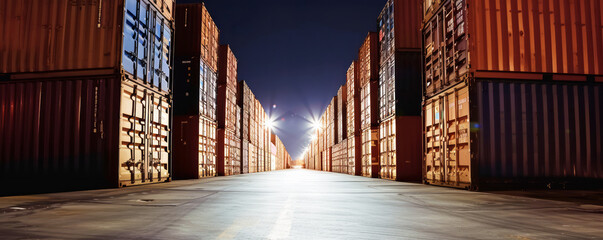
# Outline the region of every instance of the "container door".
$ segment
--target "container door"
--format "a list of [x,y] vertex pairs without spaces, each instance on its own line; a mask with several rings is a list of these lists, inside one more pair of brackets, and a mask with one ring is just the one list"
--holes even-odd
[[165,181],[168,180],[170,175],[168,171],[169,155],[168,153],[169,115],[170,108],[166,98],[146,88],[131,82],[125,83],[122,83],[121,110],[121,132],[120,137],[121,141],[120,150],[120,182],[122,186],[151,182]]

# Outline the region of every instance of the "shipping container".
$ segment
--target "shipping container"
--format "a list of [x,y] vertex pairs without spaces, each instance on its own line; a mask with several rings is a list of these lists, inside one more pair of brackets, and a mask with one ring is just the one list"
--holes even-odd
[[385,121],[380,124],[380,138],[379,142],[380,146],[380,164],[381,168],[380,177],[382,178],[401,181],[407,181],[420,182],[422,177],[422,162],[421,158],[422,154],[422,143],[416,139],[421,138],[421,116],[398,116]]
[[171,90],[171,45],[173,28],[171,12],[173,3],[169,0],[158,4],[154,1],[140,0],[96,1],[72,1],[68,0],[46,1],[24,0],[20,1],[1,1],[0,12],[4,13],[4,20],[0,22],[0,58],[0,73],[21,73],[90,70],[91,69],[110,69],[123,72],[128,79],[148,88],[152,88],[166,92]]
[[558,81],[547,79],[547,75],[539,74],[506,74],[501,80],[490,77],[471,79],[466,83],[461,83],[427,100],[424,107],[424,143],[425,147],[424,164],[424,179],[426,183],[473,189],[483,188],[501,183],[509,187],[511,183],[526,184],[534,182],[544,184],[556,181],[566,182],[575,179],[592,179],[601,180],[603,176],[603,165],[601,152],[602,140],[601,119],[603,86],[592,81],[582,82],[575,82],[574,77],[554,76]]
[[375,178],[379,177],[380,168],[379,159],[379,128],[368,128],[364,130],[363,129],[361,138],[362,142],[361,151],[362,157],[361,164],[362,176]]
[[361,110],[360,114],[361,122],[360,128],[364,130],[368,128],[378,128],[378,122],[379,118],[378,111],[379,106],[378,97],[379,94],[378,89],[379,76],[378,75],[379,69],[378,44],[377,33],[371,33],[367,37],[359,52],[359,68],[358,72],[360,85],[360,98]]
[[423,29],[425,76],[425,93],[429,98],[469,78],[467,73],[486,72],[509,72],[563,74],[603,75],[603,61],[597,61],[603,54],[603,44],[601,32],[603,18],[600,0],[587,0],[579,1],[567,0],[551,1],[527,0],[519,2],[513,1],[477,1],[469,3],[464,0],[449,0],[437,5],[426,3],[434,8],[431,17],[424,19]]
[[251,143],[249,145],[249,173],[254,173],[258,172],[257,147],[257,146]]
[[347,155],[348,160],[347,162],[348,166],[347,167],[348,171],[347,173],[351,175],[362,176],[362,149],[361,151],[362,145],[362,136],[351,136],[353,137],[348,137],[347,141],[348,141],[347,148],[348,146]]
[[378,18],[380,55],[379,85],[379,113],[380,177],[393,180],[416,181],[421,181],[421,143],[417,140],[421,133],[421,112],[422,90],[421,40],[421,20],[422,14],[420,0],[405,1],[389,0]]
[[347,129],[348,165],[348,174],[362,176],[362,154],[361,150],[362,146],[361,137],[362,134],[361,129],[361,91],[358,71],[360,70],[358,60],[357,60],[352,63],[348,69],[346,76],[347,104]]
[[337,137],[336,139],[337,131],[337,124],[336,126],[337,118],[337,113],[336,115],[337,109],[337,96],[333,97],[325,112],[325,125],[326,139],[326,147],[333,147],[337,142]]
[[204,62],[210,70],[214,72],[218,71],[219,30],[208,11],[204,3],[196,4],[177,4],[176,25],[176,40],[175,55],[179,56],[188,57],[195,59],[200,59]]
[[333,172],[342,173],[348,173],[348,162],[347,139],[343,139],[346,141],[343,141],[335,145],[332,149],[332,170]]
[[240,123],[241,115],[240,108],[237,104],[237,61],[233,53],[228,45],[219,45],[218,61],[217,116],[217,172],[219,176],[239,174],[241,171],[241,132]]
[[241,140],[242,143],[241,148],[241,168],[240,173],[243,174],[249,173],[249,149],[250,145],[248,140]]
[[346,76],[347,103],[346,112],[347,110],[347,137],[360,136],[360,124],[361,126],[360,117],[361,108],[360,101],[360,88],[359,81],[356,81],[358,74],[359,67],[358,66],[358,62],[357,60],[352,63],[348,69]]
[[176,25],[177,29],[175,52],[176,56],[174,86],[174,115],[177,136],[174,140],[174,177],[178,179],[186,179],[216,176],[216,134],[217,120],[216,113],[217,91],[217,60],[218,50],[217,46],[218,34],[216,27],[203,4],[186,4],[177,6]]
[[8,81],[0,82],[0,160],[1,184],[4,192],[45,191],[58,188],[120,187],[139,184],[169,181],[171,177],[170,155],[171,147],[171,111],[169,94],[143,86],[111,70],[107,71],[94,70],[75,74],[69,72],[15,74],[8,77]]
[[343,142],[347,137],[347,118],[346,120],[347,114],[347,91],[345,83],[339,88],[336,100],[337,100],[336,111],[337,112],[335,117],[336,121],[336,132],[337,138],[336,142],[339,143]]
[[[380,63],[382,64],[388,59],[392,58],[397,51],[405,51],[409,50],[420,49],[422,44],[421,34],[422,16],[422,0],[388,0],[385,6],[382,10],[378,18],[377,22],[379,33]],[[424,1],[429,3],[429,0]]]
[[322,152],[322,165],[321,170],[329,172],[332,171],[332,147],[328,147],[325,151]]
[[216,125],[215,120],[210,119],[197,115],[181,116],[174,116],[175,135],[173,141],[173,156],[174,162],[173,164],[174,178],[179,179],[192,179],[216,176]]
[[366,37],[364,42],[359,50],[358,57],[359,55],[358,64],[359,69],[358,72],[359,76],[357,78],[361,86],[363,86],[370,82],[378,80],[379,68],[379,49],[378,34],[375,32],[369,32]]

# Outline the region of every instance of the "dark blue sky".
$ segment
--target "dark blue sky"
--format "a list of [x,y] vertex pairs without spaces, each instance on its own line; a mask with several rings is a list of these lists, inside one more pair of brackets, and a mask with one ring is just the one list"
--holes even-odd
[[[206,6],[220,30],[220,44],[230,44],[232,49],[238,60],[238,70],[239,80],[245,80],[268,113],[274,118],[278,117],[276,133],[284,143],[287,149],[294,159],[301,157],[303,150],[309,142],[309,124],[303,118],[319,117],[341,85],[345,84],[345,74],[352,61],[357,58],[358,49],[369,31],[376,31],[376,19],[387,0],[205,0]],[[178,0],[177,3],[202,2],[193,0]],[[277,108],[271,108],[275,103]]]

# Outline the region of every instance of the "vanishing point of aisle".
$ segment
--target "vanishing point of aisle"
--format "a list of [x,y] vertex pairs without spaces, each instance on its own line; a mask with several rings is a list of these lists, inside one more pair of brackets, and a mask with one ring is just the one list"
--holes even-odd
[[341,174],[304,170],[284,170],[280,171],[124,188],[8,197],[0,198],[0,235],[2,239],[64,239],[68,238],[89,239],[586,239],[603,237],[603,219],[600,206],[586,202],[546,200],[507,193],[483,193],[352,176]]

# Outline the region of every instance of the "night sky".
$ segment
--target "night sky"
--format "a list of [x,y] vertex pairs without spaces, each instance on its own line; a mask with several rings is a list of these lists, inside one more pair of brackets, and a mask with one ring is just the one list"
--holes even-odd
[[[238,60],[238,72],[239,80],[245,80],[271,117],[277,119],[275,132],[283,142],[293,159],[300,158],[310,139],[310,125],[306,119],[319,118],[326,107],[341,85],[345,84],[345,74],[352,61],[357,58],[358,49],[369,31],[376,31],[376,19],[387,0],[205,0],[206,6],[220,30],[220,44],[229,44]],[[192,0],[177,0],[178,3],[203,2]]]

